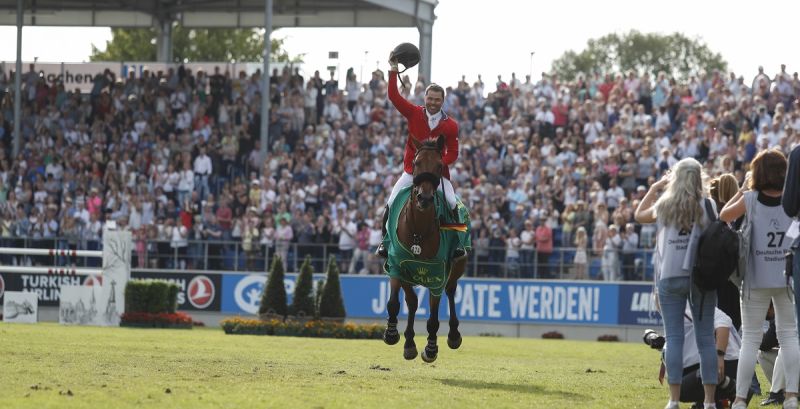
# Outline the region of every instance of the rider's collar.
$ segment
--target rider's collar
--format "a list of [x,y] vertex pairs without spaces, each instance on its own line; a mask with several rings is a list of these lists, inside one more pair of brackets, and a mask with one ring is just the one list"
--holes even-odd
[[447,117],[447,116],[441,108],[437,113],[432,115],[428,113],[427,109],[423,106],[423,110],[426,116],[429,120],[434,119],[440,120],[448,118]]

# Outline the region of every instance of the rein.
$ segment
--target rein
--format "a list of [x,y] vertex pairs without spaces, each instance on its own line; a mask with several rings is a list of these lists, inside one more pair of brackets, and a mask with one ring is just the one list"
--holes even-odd
[[422,233],[418,231],[417,218],[416,212],[419,212],[415,204],[416,200],[413,190],[411,196],[409,203],[410,209],[406,213],[406,217],[409,219],[408,224],[410,226],[411,240],[411,252],[417,257],[421,252],[421,245],[425,239],[432,237],[438,230],[438,224],[436,218],[436,196],[434,193],[433,214],[433,222],[428,222],[428,227],[426,232]]
[[[428,226],[425,232],[419,232],[417,222],[417,213],[419,211],[416,205],[417,200],[415,192],[418,187],[416,177],[415,184],[412,190],[411,199],[409,202],[411,216],[407,215],[411,236],[411,251],[416,257],[422,253],[422,246],[423,241],[438,233],[439,229],[439,222],[437,216],[437,209],[440,204],[436,192],[438,186],[434,187],[432,209],[433,214],[432,221],[427,222]],[[434,150],[438,151],[438,148],[431,146],[423,145],[417,149],[415,156],[415,162],[420,152],[424,150]],[[442,186],[442,181],[443,177],[440,173],[439,178],[439,186]],[[422,221],[424,224],[426,221]]]

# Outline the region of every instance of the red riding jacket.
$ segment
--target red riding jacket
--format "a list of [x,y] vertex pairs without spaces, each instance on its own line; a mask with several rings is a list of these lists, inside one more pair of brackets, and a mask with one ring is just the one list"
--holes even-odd
[[[388,92],[389,98],[398,111],[408,120],[409,136],[423,142],[430,138],[437,138],[440,134],[445,136],[445,150],[443,154],[443,160],[444,166],[442,174],[444,178],[450,179],[449,165],[457,160],[459,151],[458,135],[459,131],[457,122],[448,116],[442,110],[442,117],[436,127],[432,131],[429,127],[427,115],[424,106],[417,106],[409,102],[398,92],[397,83],[398,72],[389,70],[389,79]],[[413,174],[413,160],[417,150],[410,140],[406,140],[404,163],[404,172]]]

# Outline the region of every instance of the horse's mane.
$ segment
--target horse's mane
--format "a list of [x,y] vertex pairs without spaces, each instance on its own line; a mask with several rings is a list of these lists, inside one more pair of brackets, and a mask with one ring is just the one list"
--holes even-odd
[[436,150],[440,149],[438,147],[437,141],[438,140],[429,138],[429,139],[424,140],[422,145],[421,148],[426,149],[432,149]]

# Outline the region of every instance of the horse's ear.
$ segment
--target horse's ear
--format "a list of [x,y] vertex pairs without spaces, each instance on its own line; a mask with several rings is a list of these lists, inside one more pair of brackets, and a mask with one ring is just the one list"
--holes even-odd
[[419,141],[415,138],[411,136],[409,136],[409,139],[415,148],[415,149],[419,150],[422,146],[422,142]]
[[438,150],[441,151],[444,149],[445,143],[445,136],[440,134],[437,139],[436,141],[437,147]]

